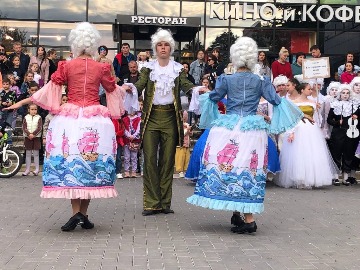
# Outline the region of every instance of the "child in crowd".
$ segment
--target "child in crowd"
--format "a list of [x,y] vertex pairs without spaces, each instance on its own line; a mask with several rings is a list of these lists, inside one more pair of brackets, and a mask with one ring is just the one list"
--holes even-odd
[[34,81],[34,73],[31,71],[27,71],[25,74],[24,80],[22,84],[21,85],[20,90],[21,94],[27,93],[27,92],[29,88],[29,83],[33,81]]
[[[46,143],[46,137],[48,130],[49,125],[51,120],[53,119],[54,115],[50,113],[49,112],[45,118],[43,126],[43,131],[42,136],[43,144],[45,147]],[[65,94],[63,94],[61,100],[61,105],[67,103],[68,99],[67,95]]]
[[[137,178],[136,172],[137,168],[137,154],[139,150],[140,146],[140,123],[141,119],[137,114],[136,116],[136,111],[130,111],[128,116],[124,117],[123,120],[125,130],[124,135],[125,133],[124,140],[124,165],[125,177],[130,177]],[[130,161],[132,166],[131,175],[130,172]]]
[[[200,112],[199,99],[199,91],[200,87],[196,87],[193,91],[192,97],[190,101],[189,107],[190,117],[194,116],[195,121],[194,126],[198,126],[198,122],[201,116]],[[200,83],[205,89],[206,87],[206,92],[210,91],[212,90],[212,86],[210,82],[209,78],[204,76],[201,80]],[[190,119],[189,124],[191,124],[192,120],[191,121]]]
[[10,81],[10,90],[14,92],[16,95],[16,99],[21,94],[20,89],[16,84],[16,81],[14,75],[10,73],[10,74],[7,75],[7,77]]
[[[6,76],[5,78],[3,78],[2,90],[0,93],[1,105],[1,109],[9,107],[15,103],[16,101],[16,94],[12,91],[10,90],[11,86],[10,81]],[[10,110],[6,111],[2,111],[1,114],[1,118],[2,122],[6,122],[11,125],[13,124],[14,120],[14,110]],[[8,133],[9,136],[8,141],[9,144],[13,143],[12,142],[12,133],[10,130]]]
[[39,84],[41,77],[41,76],[42,75],[38,74],[39,70],[39,66],[38,63],[31,63],[29,67],[29,71],[33,72],[34,75],[33,80],[38,84]]
[[[28,86],[28,88],[26,92],[21,94],[17,100],[18,102],[22,100],[32,96],[39,88],[38,84],[34,81],[32,81],[27,84]],[[27,106],[25,105],[18,109],[18,114],[22,116],[22,120],[24,118],[27,112]]]
[[175,168],[178,173],[179,173],[179,177],[182,178],[184,177],[184,173],[187,169],[189,163],[190,157],[190,137],[192,132],[191,130],[191,126],[187,123],[188,119],[188,115],[187,111],[183,111],[183,120],[184,138],[184,142],[182,147],[177,146],[176,150],[175,159]]
[[[137,159],[137,173],[139,173],[142,177],[143,173],[143,152],[141,147],[138,152]],[[141,118],[143,106],[143,98],[141,95],[138,100],[139,102],[139,110],[137,111],[137,115]]]
[[122,118],[118,119],[111,119],[114,125],[116,136],[117,147],[116,158],[116,164],[115,162],[116,170],[116,175],[117,179],[123,179],[123,176],[121,172],[122,166],[122,159],[121,161],[122,150],[124,146],[124,132],[125,130]]
[[138,69],[139,73],[141,70],[143,66],[144,68],[144,66],[147,61],[148,63],[147,56],[146,52],[140,52],[138,55],[138,62],[137,60]]
[[30,172],[31,160],[32,152],[34,157],[35,171],[32,171],[32,174],[36,176],[39,172],[39,151],[41,147],[41,141],[42,121],[41,117],[38,113],[38,107],[34,104],[30,104],[28,108],[28,113],[25,117],[23,121],[23,134],[25,138],[24,142],[26,153],[26,169],[22,175],[27,176]]
[[20,88],[24,78],[24,75],[20,67],[20,57],[18,56],[14,56],[12,59],[12,63],[13,65],[10,70],[10,71],[14,76],[16,83],[16,85]]

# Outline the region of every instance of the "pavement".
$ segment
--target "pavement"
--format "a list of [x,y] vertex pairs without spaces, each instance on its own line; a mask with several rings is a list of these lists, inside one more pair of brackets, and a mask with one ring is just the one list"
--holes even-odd
[[0,179],[0,269],[62,269],[92,269],[185,270],[195,269],[199,270],[284,269],[360,269],[360,185],[348,187],[329,187],[310,190],[285,189],[274,186],[271,182],[267,186],[265,213],[255,216],[258,227],[256,234],[246,235],[234,234],[230,232],[230,212],[209,210],[190,205],[184,201],[193,191],[195,185],[183,179],[175,179],[173,189],[173,207],[175,214],[161,214],[145,217],[141,216],[142,206],[142,178],[117,180],[116,186],[120,196],[113,199],[100,199],[92,201],[89,210],[89,217],[95,224],[94,230],[84,230],[79,227],[71,232],[61,232],[60,227],[71,217],[70,200],[58,199],[41,199],[39,196],[42,185],[40,176],[15,177],[8,179]]

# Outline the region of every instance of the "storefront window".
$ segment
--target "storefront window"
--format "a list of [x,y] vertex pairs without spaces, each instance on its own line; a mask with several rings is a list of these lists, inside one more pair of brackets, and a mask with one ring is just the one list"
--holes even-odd
[[[3,36],[1,43],[5,45],[7,52],[12,51],[12,42],[18,41],[22,43],[24,47],[29,47],[36,45],[37,37],[37,22],[27,21],[19,21],[1,20],[0,25],[2,28],[7,30]],[[28,51],[30,52],[30,48]]]
[[204,7],[204,2],[182,2],[182,17],[200,17],[201,19],[201,23],[203,26],[204,22],[204,11],[205,5]]
[[[70,32],[74,27],[74,23],[67,23],[45,22],[40,22],[40,29],[39,44],[49,47],[69,47],[68,37]],[[96,24],[95,26],[100,33],[101,37],[101,44],[106,46],[109,48],[116,48],[117,44],[113,41],[112,34],[112,25],[102,24]]]
[[86,17],[86,0],[41,0],[40,7],[40,19],[52,20],[71,21],[85,21]]
[[89,22],[109,22],[113,23],[115,20],[117,14],[126,15],[134,15],[134,6],[135,0],[114,0],[110,1],[96,0],[89,0]]
[[[178,1],[170,1],[150,0],[152,1],[146,0],[137,0],[137,14],[139,15],[143,15],[164,16],[180,16],[180,2]],[[184,13],[183,16],[185,16]]]
[[228,34],[228,29],[226,28],[207,28],[206,30],[205,45],[205,49],[210,48],[208,47],[213,46],[217,47],[222,43],[228,43],[228,37],[227,32]]
[[22,19],[33,19],[37,18],[38,10],[38,1],[36,0],[23,0],[19,1],[9,0],[1,0],[0,7],[0,18]]
[[280,3],[296,4],[317,4],[317,0],[301,0],[303,1],[297,0],[278,0],[275,2]]

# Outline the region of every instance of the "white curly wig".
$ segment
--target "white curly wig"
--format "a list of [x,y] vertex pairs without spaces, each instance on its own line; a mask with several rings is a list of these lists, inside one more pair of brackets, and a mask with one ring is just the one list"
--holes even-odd
[[283,84],[287,84],[288,83],[288,79],[287,77],[283,75],[281,75],[277,76],[275,79],[274,77],[273,84],[276,87]]
[[350,96],[350,100],[353,94],[352,88],[350,84],[340,84],[339,89],[337,93],[337,99],[340,100],[340,98],[342,91],[347,90],[349,90]]
[[172,55],[174,51],[175,47],[175,42],[173,38],[170,30],[159,28],[156,32],[156,33],[151,36],[151,44],[154,56],[156,56],[156,47],[159,42],[167,42],[170,44],[171,50],[170,55]]
[[305,82],[303,76],[303,74],[297,74],[299,75],[294,75],[294,77],[300,84]]
[[360,77],[354,77],[350,84],[352,90],[353,90],[354,84],[359,84],[360,82]]
[[341,84],[339,83],[341,82],[331,81],[326,90],[328,96],[329,94],[330,96],[330,90],[334,88],[338,90],[336,91],[338,91]]
[[258,49],[257,44],[252,38],[248,37],[239,37],[231,47],[230,50],[230,58],[236,71],[237,70],[242,67],[244,67],[248,68],[252,71],[253,71],[257,62],[258,56]]
[[75,57],[85,53],[93,56],[96,54],[99,42],[101,38],[100,34],[94,26],[87,22],[83,22],[78,24],[69,34],[69,39],[71,50]]

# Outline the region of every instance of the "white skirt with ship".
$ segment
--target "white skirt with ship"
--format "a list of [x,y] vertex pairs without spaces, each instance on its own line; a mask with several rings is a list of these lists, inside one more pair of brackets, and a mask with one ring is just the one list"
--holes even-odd
[[268,170],[268,137],[267,133],[279,133],[284,132],[288,129],[293,128],[302,116],[302,112],[297,108],[284,99],[278,106],[274,107],[274,112],[271,126],[266,122],[262,116],[256,115],[250,115],[243,118],[238,115],[219,115],[216,111],[215,103],[210,100],[206,93],[201,97],[203,100],[203,107],[202,111],[207,111],[201,115],[206,115],[207,119],[202,118],[200,123],[203,127],[212,125],[206,143],[200,166],[200,170],[194,193],[187,201],[192,204],[206,208],[217,210],[239,211],[245,213],[261,213],[264,209],[263,205],[265,194],[266,174]]
[[[43,168],[43,188],[40,196],[44,198],[91,199],[96,198],[105,198],[116,197],[117,193],[114,186],[115,178],[115,161],[117,146],[114,127],[109,117],[110,113],[106,107],[99,105],[95,105],[82,108],[73,104],[67,103],[60,107],[55,105],[60,103],[57,96],[61,95],[61,88],[53,83],[49,82],[46,86],[35,94],[32,98],[33,102],[55,113],[56,114],[49,124],[49,128],[46,137],[46,151]],[[120,101],[119,91],[118,87],[116,91],[109,93]],[[122,112],[120,106],[114,118],[119,117]],[[47,93],[44,88],[49,88]]]

